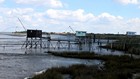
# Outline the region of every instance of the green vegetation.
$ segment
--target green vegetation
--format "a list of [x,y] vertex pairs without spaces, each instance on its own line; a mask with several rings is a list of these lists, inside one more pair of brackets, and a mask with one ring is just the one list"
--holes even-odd
[[118,39],[126,37],[126,35],[122,34],[95,34],[96,39]]
[[125,60],[129,60],[132,59],[130,60],[134,59],[129,57],[130,56],[125,55],[121,56],[113,55],[100,55],[93,53],[95,52],[90,53],[86,52],[60,52],[62,53],[57,52],[53,52],[49,51],[48,53],[52,54],[52,55],[64,57],[73,58],[87,59],[95,59],[107,61],[111,59],[111,60],[115,60],[119,59],[120,61],[120,59]]
[[119,72],[112,71],[114,72],[106,70],[101,70],[97,68],[99,67],[95,66],[91,66],[79,65],[74,65],[67,68],[65,67],[55,68],[49,69],[45,72],[42,74],[37,75],[30,79],[63,79],[63,75],[68,74],[71,76],[71,79],[125,79],[132,78],[132,74],[128,72],[123,72],[117,71]]
[[140,77],[139,77],[135,79],[140,79]]
[[15,33],[26,33],[28,31],[15,31],[17,32],[12,32]]
[[88,53],[88,54],[85,52],[60,52],[62,53],[58,52],[53,52],[49,51],[46,53],[50,53],[56,56],[60,56],[65,57],[75,58],[88,59],[93,59],[95,56],[94,52]]
[[134,54],[139,55],[140,55],[140,37],[125,37],[117,39],[118,41],[111,43],[113,44],[110,43],[105,46],[102,46],[100,47],[113,49],[117,50],[126,51],[126,53]]
[[[104,56],[100,55],[96,55],[93,53],[67,53],[69,52],[65,53],[59,53],[49,52],[52,53],[54,55],[66,57],[80,58],[89,59],[97,59],[104,60],[104,62],[105,62],[103,67],[98,66],[94,66],[78,65],[73,65],[69,67],[52,68],[47,70],[47,71],[41,74],[37,75],[36,75],[32,78],[30,79],[63,79],[63,77],[65,74],[69,74],[70,75],[70,79],[132,79],[134,73],[140,73],[140,59],[132,59],[131,57],[127,56],[123,55],[125,56],[120,56],[106,55]],[[137,79],[139,79],[138,77]]]

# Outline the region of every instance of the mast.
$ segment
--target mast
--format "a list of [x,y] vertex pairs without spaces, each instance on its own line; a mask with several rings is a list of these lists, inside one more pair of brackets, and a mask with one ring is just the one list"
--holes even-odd
[[20,23],[26,32],[26,29],[21,20],[18,18],[18,19]]
[[70,25],[69,27],[73,32],[74,34],[74,31],[72,27]]

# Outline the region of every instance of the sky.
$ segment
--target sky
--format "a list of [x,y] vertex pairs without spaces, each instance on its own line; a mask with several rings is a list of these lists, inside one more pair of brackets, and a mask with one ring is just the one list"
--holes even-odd
[[[73,32],[72,29],[75,31],[86,31],[89,33],[105,33],[124,34],[128,31],[137,32],[137,34],[140,34],[140,0],[0,0],[0,28],[1,26],[0,32],[8,32],[21,31],[25,31],[24,27],[23,26],[27,29],[35,29],[42,30],[45,32]],[[70,26],[72,27],[70,29],[69,25]],[[18,19],[19,17],[20,21]],[[21,20],[22,24],[20,22]]]

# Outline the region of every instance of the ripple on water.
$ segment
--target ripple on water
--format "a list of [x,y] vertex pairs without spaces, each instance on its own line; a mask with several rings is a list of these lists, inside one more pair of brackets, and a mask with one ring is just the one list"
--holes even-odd
[[51,55],[47,55],[43,56],[44,55],[39,56],[35,55],[0,55],[0,79],[22,79],[26,77],[31,76],[36,72],[46,69],[53,67],[66,66],[68,66],[74,64],[98,64],[101,62],[98,60],[88,60],[76,59],[68,58],[56,57]]

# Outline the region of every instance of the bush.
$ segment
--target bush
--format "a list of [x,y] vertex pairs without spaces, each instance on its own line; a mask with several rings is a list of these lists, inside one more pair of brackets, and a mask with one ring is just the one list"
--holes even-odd
[[41,74],[37,75],[36,75],[32,78],[30,79],[63,79],[61,73],[60,73],[53,69],[50,69],[45,72]]
[[[97,66],[87,66],[82,64],[80,65],[73,65],[69,67],[52,68],[47,70],[47,71],[42,74],[37,75],[30,79],[63,79],[62,75],[65,74],[69,74],[72,78],[73,79],[132,79],[132,74],[135,73],[139,73],[140,71],[140,59],[134,59],[132,60],[129,56],[123,55],[125,56],[114,56],[110,55],[100,56],[99,55],[97,56],[95,55],[96,58],[105,60],[104,63],[105,61],[104,67],[101,68]],[[74,53],[73,55],[75,55]],[[76,56],[78,56],[77,54]],[[137,79],[139,79],[138,77]]]

